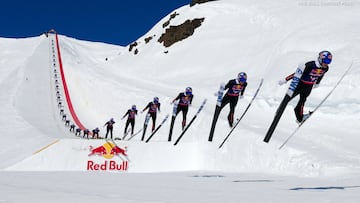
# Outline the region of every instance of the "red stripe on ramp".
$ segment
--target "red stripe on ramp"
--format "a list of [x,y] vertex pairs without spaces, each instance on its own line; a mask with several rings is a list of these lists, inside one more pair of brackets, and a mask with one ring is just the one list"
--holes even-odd
[[65,95],[69,110],[74,121],[77,126],[82,130],[86,129],[80,121],[77,116],[73,107],[68,90],[64,73],[63,69],[61,56],[60,52],[60,48],[59,43],[58,36],[56,33],[56,43],[58,55],[59,64],[60,68],[61,77],[64,89],[64,91]]

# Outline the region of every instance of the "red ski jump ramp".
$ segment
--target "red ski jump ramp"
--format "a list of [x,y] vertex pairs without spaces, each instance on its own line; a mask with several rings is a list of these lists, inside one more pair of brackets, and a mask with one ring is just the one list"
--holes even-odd
[[73,107],[69,93],[67,86],[66,80],[63,68],[61,56],[59,41],[58,35],[57,33],[55,34],[56,38],[56,44],[58,56],[59,66],[61,77],[62,82],[65,96],[69,111],[72,117],[74,122],[81,130],[85,130],[86,129],[77,116],[77,115]]

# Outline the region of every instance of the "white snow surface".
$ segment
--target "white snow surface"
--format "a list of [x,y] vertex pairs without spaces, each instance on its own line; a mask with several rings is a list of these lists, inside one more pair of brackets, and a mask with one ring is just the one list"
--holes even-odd
[[[138,41],[138,55],[125,47],[79,40],[58,34],[64,73],[72,104],[81,123],[90,130],[99,127],[102,138],[106,130],[103,126],[108,119],[115,118],[114,136],[122,138],[126,119],[120,119],[134,103],[139,111],[136,120],[135,131],[141,129],[146,115],[140,112],[155,96],[160,97],[161,111],[158,115],[157,124],[172,111],[171,101],[188,86],[192,87],[195,96],[188,113],[188,123],[206,97],[207,104],[177,146],[167,141],[170,122],[166,122],[149,143],[141,142],[139,134],[130,141],[115,141],[116,145],[127,150],[128,160],[123,157],[90,156],[90,146],[97,147],[107,145],[104,139],[84,139],[80,136],[75,136],[65,125],[59,112],[56,88],[58,83],[66,116],[70,117],[70,111],[64,98],[65,94],[58,70],[59,66],[54,34],[18,39],[0,38],[0,147],[0,202],[97,202],[101,201],[140,202],[360,202],[360,150],[359,146],[360,118],[360,45],[360,3],[355,0],[335,1],[331,0],[257,1],[220,0],[190,7],[184,6],[170,13]],[[270,142],[264,144],[263,139],[277,108],[289,85],[279,86],[277,82],[293,72],[300,63],[316,59],[318,51],[329,50],[333,55],[333,62],[318,88],[313,90],[306,103],[305,110],[312,110],[329,93],[351,63],[350,71],[328,99],[281,150],[277,149],[297,126],[293,110],[299,97],[289,103]],[[248,73],[248,86],[243,99],[238,102],[234,117],[240,117],[257,89],[260,81],[264,77],[264,84],[248,112],[222,148],[218,147],[229,131],[227,122],[228,106],[223,109],[217,124],[213,142],[207,141],[216,101],[215,93],[220,84],[234,78],[241,71]],[[204,22],[190,37],[166,48],[156,40],[171,25],[179,25],[188,19],[203,18]],[[119,163],[129,162],[127,171],[89,171],[87,167],[89,161],[100,163],[115,161]],[[181,132],[181,114],[176,118],[173,136],[175,140]],[[163,24],[175,11],[179,14],[163,29]],[[150,36],[155,36],[148,44],[143,40]],[[150,134],[148,126],[146,137]]]

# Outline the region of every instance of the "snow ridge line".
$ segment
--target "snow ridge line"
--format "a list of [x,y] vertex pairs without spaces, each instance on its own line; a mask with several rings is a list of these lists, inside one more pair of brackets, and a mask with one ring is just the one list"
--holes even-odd
[[61,78],[63,85],[65,95],[69,110],[74,122],[81,130],[85,130],[86,129],[77,116],[72,104],[70,96],[68,90],[64,73],[63,68],[61,56],[59,42],[58,35],[57,33],[55,34],[56,38],[56,42],[58,57],[59,64],[61,76]]

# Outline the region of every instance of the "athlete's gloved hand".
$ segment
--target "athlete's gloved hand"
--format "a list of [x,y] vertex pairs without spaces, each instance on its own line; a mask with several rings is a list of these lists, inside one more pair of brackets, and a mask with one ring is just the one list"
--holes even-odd
[[242,99],[245,97],[242,95],[241,94],[239,98]]
[[279,85],[283,85],[287,83],[287,80],[285,79],[281,79],[283,80],[279,80],[278,83]]
[[313,87],[314,89],[319,87],[319,84],[314,84]]

